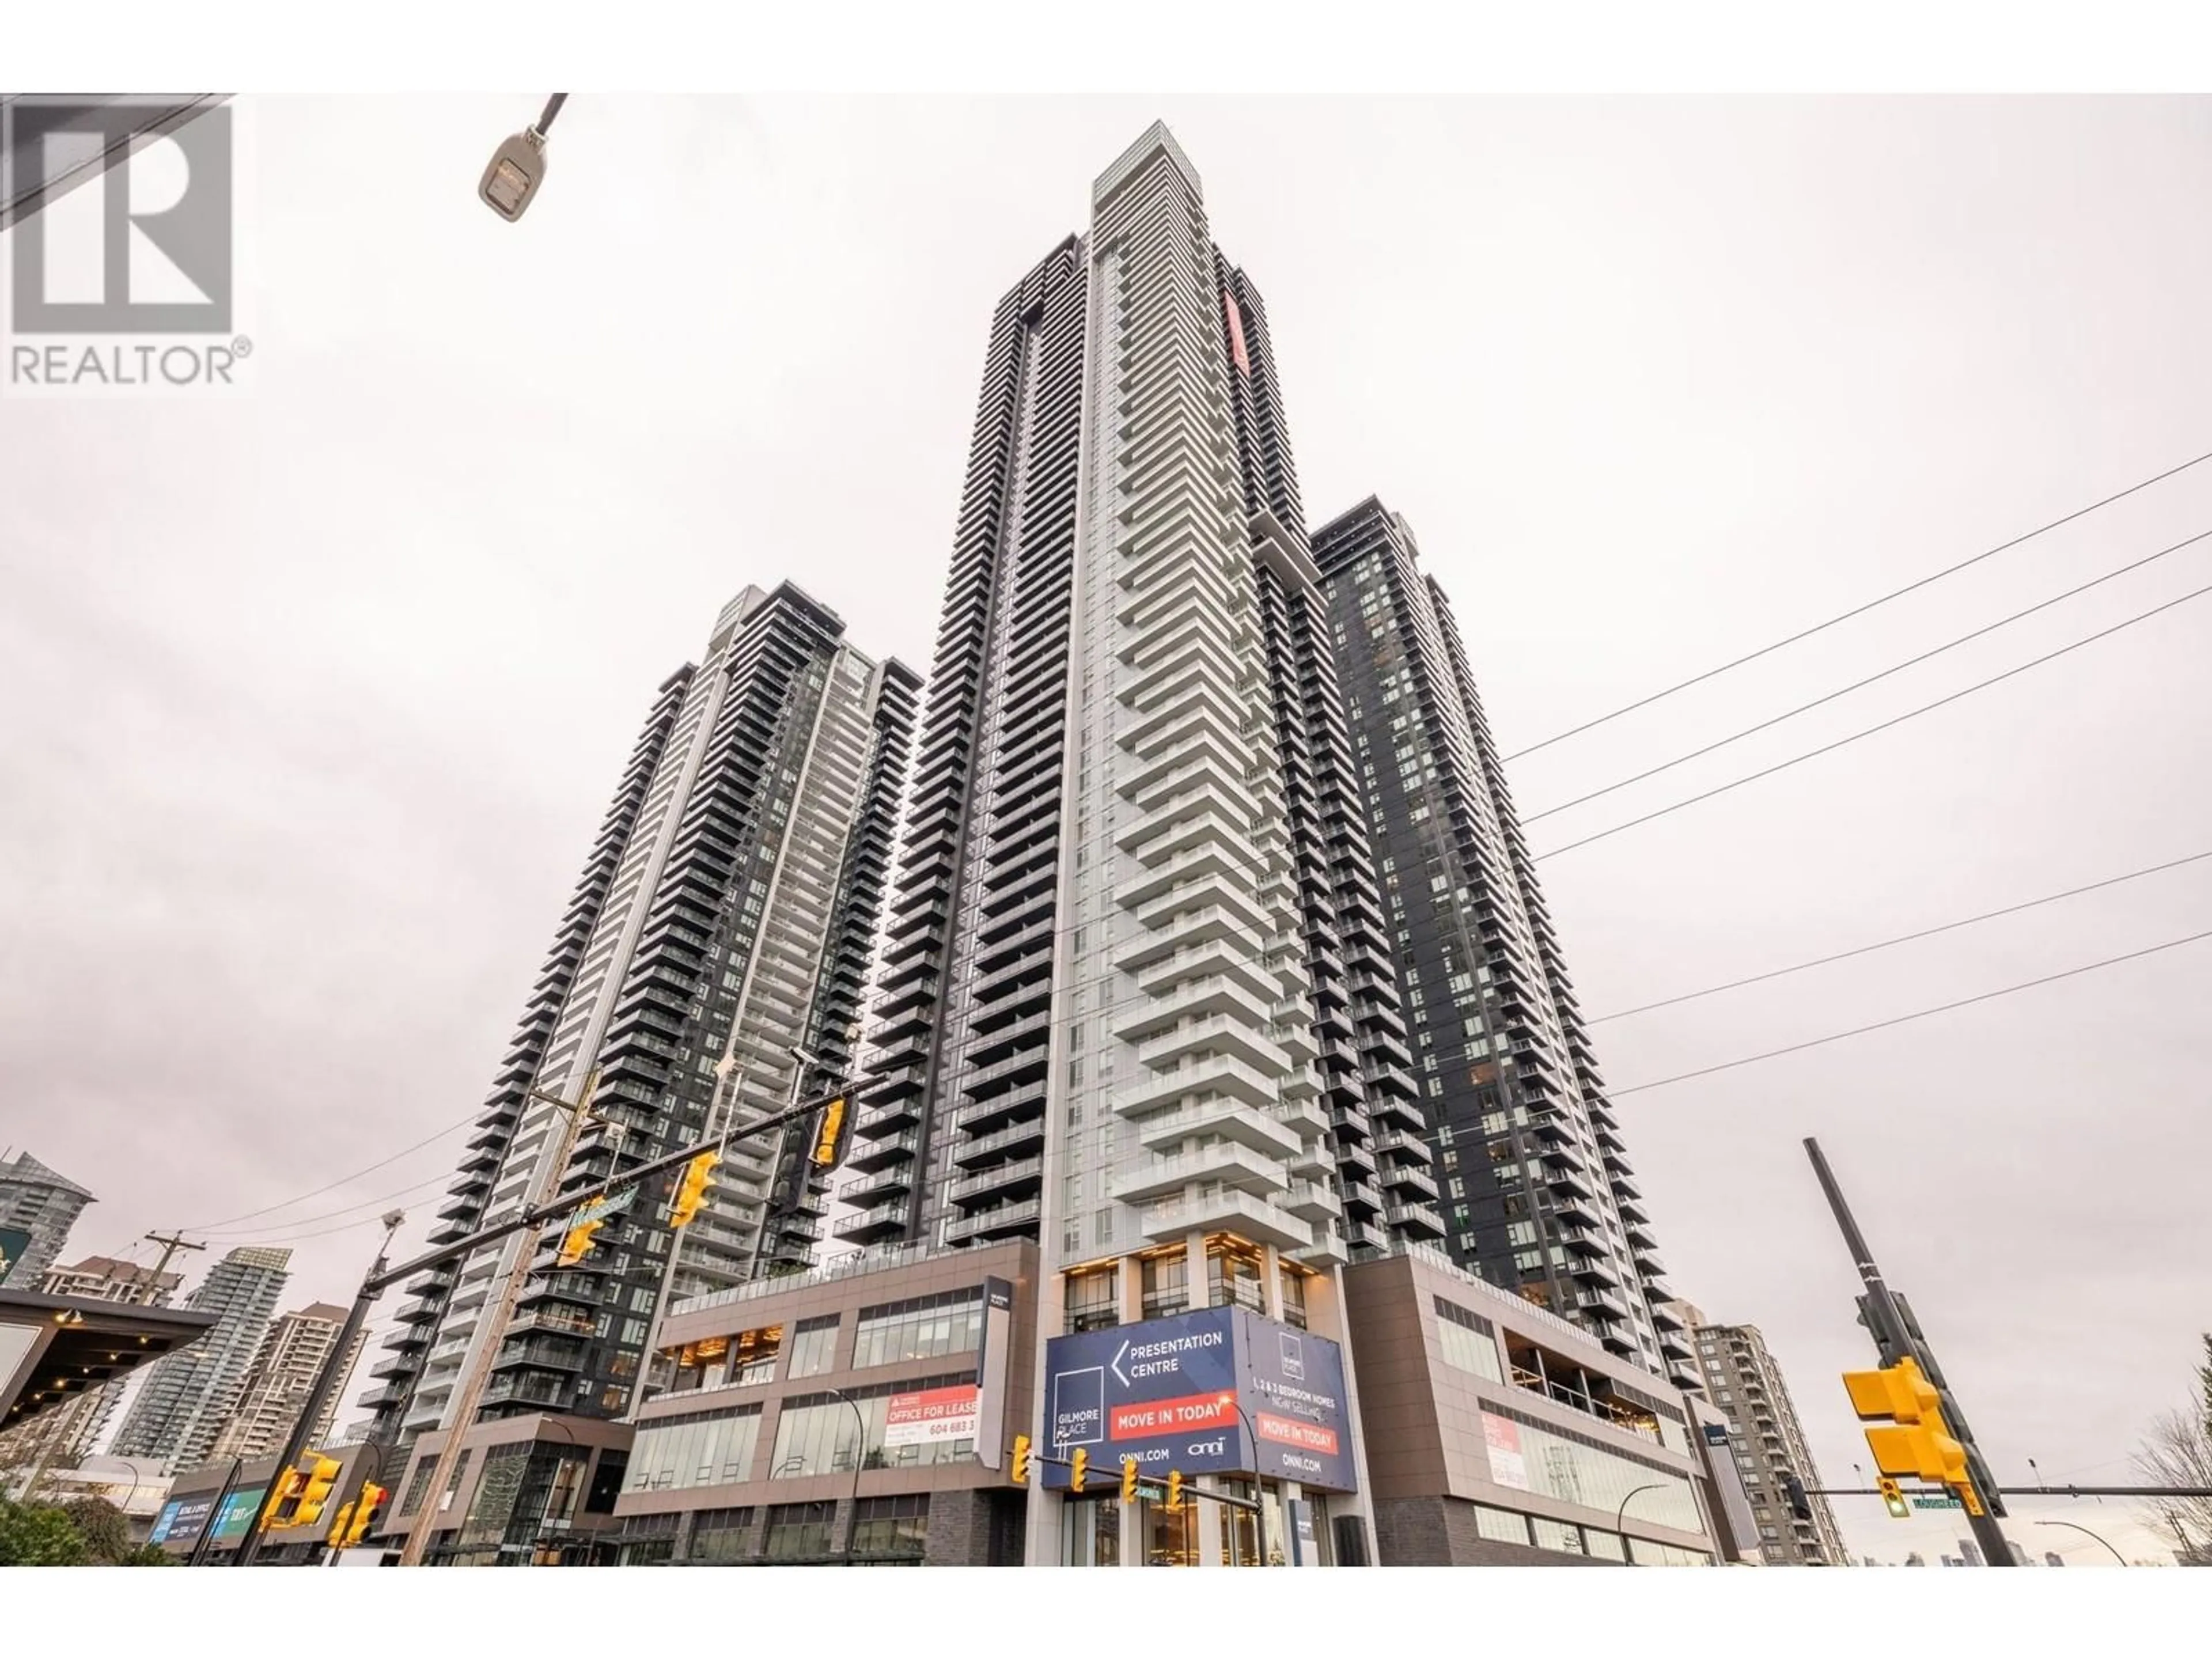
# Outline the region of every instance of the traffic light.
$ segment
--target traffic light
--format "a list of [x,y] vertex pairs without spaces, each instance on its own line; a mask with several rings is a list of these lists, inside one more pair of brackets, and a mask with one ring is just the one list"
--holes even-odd
[[1170,1511],[1180,1510],[1182,1506],[1183,1474],[1178,1470],[1170,1470],[1168,1476],[1165,1507]]
[[1844,1374],[1843,1379],[1858,1418],[1891,1425],[1864,1431],[1878,1472],[1883,1476],[1910,1476],[1952,1486],[1963,1486],[1970,1481],[1965,1448],[1950,1433],[1941,1412],[1939,1392],[1923,1375],[1917,1363],[1909,1358],[1886,1370]]
[[720,1153],[711,1152],[695,1157],[685,1166],[672,1205],[668,1224],[673,1228],[682,1228],[694,1219],[703,1206],[715,1167],[720,1163]]
[[1889,1515],[1893,1518],[1907,1520],[1912,1518],[1910,1505],[1898,1482],[1887,1477],[1881,1477],[1878,1481],[1878,1489]]
[[1070,1492],[1079,1494],[1085,1491],[1089,1463],[1089,1455],[1086,1449],[1078,1448],[1070,1455]]
[[1139,1462],[1134,1457],[1125,1457],[1122,1461],[1121,1481],[1120,1497],[1124,1504],[1134,1503],[1138,1495],[1139,1476]]
[[389,1495],[387,1489],[374,1482],[364,1482],[359,1497],[353,1505],[349,1524],[346,1525],[342,1542],[345,1548],[359,1545],[368,1534]]
[[1026,1434],[1018,1434],[1013,1441],[1011,1475],[1013,1483],[1025,1487],[1029,1483],[1031,1457],[1031,1440]]
[[842,1095],[830,1100],[824,1107],[809,1160],[818,1170],[834,1170],[841,1164],[844,1158],[848,1138],[849,1119],[848,1102]]
[[307,1475],[298,1468],[286,1468],[279,1476],[270,1489],[262,1513],[260,1524],[264,1528],[273,1524],[278,1510],[287,1503],[299,1497],[307,1484]]
[[597,1235],[605,1224],[603,1219],[595,1218],[575,1223],[565,1234],[556,1260],[556,1267],[566,1267],[575,1265],[594,1248]]
[[1802,1480],[1793,1472],[1785,1469],[1779,1472],[1778,1478],[1790,1511],[1794,1520],[1809,1522],[1814,1518],[1808,1494]]
[[343,1468],[338,1460],[312,1454],[304,1472],[305,1479],[289,1524],[301,1526],[313,1524],[319,1517]]

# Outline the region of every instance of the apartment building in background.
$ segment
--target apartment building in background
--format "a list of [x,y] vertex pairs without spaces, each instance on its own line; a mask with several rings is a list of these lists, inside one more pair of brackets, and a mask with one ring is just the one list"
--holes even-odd
[[208,1462],[216,1439],[238,1402],[243,1384],[289,1276],[289,1248],[240,1247],[216,1262],[183,1304],[187,1310],[215,1316],[216,1323],[202,1339],[160,1361],[140,1383],[111,1449],[116,1456],[157,1461],[166,1473],[196,1468]]
[[1475,685],[1466,644],[1441,586],[1421,569],[1412,526],[1372,496],[1316,531],[1314,539],[1358,765],[1376,826],[1376,853],[1449,1228],[1446,1245],[1455,1260],[1482,1277],[1585,1328],[1609,1351],[1681,1388],[1698,1377],[1680,1323],[1670,1310],[1647,1210],[1630,1165]]
[[21,1243],[0,1239],[0,1261],[5,1261],[0,1279],[18,1291],[36,1288],[48,1268],[58,1260],[77,1216],[95,1200],[91,1193],[43,1164],[27,1151],[21,1151],[0,1162],[0,1234],[21,1234]]
[[[453,1243],[549,1190],[578,1198],[622,1192],[622,1173],[720,1127],[732,1127],[832,1085],[848,1072],[919,682],[910,669],[856,651],[834,612],[790,584],[744,590],[714,621],[704,658],[662,683],[429,1240]],[[517,1237],[410,1280],[369,1395],[375,1438],[387,1443],[447,1429],[457,1387],[479,1358],[492,1369],[479,1419],[622,1419],[641,1398],[649,1333],[663,1292],[686,1298],[805,1266],[818,1238],[826,1196],[791,1143],[732,1142],[702,1213],[678,1235],[665,1225],[672,1176],[633,1196],[579,1267],[553,1271],[559,1231]],[[537,1267],[514,1318],[494,1342],[485,1315],[520,1251]],[[562,1103],[579,1100],[595,1075],[594,1118],[558,1170]]]
[[1849,1565],[1851,1558],[1827,1498],[1810,1497],[1811,1520],[1794,1520],[1779,1476],[1788,1471],[1813,1490],[1822,1485],[1780,1367],[1756,1326],[1711,1324],[1696,1308],[1677,1303],[1676,1310],[1689,1325],[1708,1399],[1732,1425],[1731,1443],[1753,1507],[1764,1560],[1772,1565]]
[[[238,1402],[215,1441],[210,1458],[217,1463],[234,1457],[252,1461],[276,1455],[281,1450],[312,1389],[318,1373],[335,1346],[348,1310],[331,1304],[316,1303],[285,1313],[270,1325],[247,1372]],[[367,1333],[356,1331],[337,1370],[337,1382],[306,1434],[306,1444],[320,1448],[330,1440],[342,1388],[356,1365]]]
[[[114,1415],[127,1384],[119,1380],[102,1385],[62,1406],[41,1413],[16,1427],[0,1433],[0,1491],[21,1492],[36,1470],[67,1469],[77,1464],[99,1440]],[[155,1308],[167,1307],[183,1275],[105,1256],[88,1256],[75,1263],[48,1267],[38,1286],[41,1295],[68,1299]]]

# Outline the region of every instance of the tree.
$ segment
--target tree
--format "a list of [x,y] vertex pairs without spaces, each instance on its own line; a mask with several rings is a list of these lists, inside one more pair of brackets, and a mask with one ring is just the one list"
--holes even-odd
[[116,1505],[104,1498],[88,1496],[72,1499],[59,1507],[80,1534],[94,1565],[117,1565],[136,1551],[126,1517]]
[[90,1557],[83,1538],[61,1509],[29,1505],[0,1498],[0,1565],[64,1566],[85,1565]]
[[[2147,1485],[2212,1488],[2212,1332],[2203,1335],[2204,1358],[2197,1372],[2197,1399],[2190,1408],[2173,1410],[2157,1418],[2136,1461]],[[2179,1547],[2177,1558],[2185,1565],[2212,1565],[2212,1498],[2178,1498],[2151,1500],[2151,1507],[2161,1528],[2174,1534]]]

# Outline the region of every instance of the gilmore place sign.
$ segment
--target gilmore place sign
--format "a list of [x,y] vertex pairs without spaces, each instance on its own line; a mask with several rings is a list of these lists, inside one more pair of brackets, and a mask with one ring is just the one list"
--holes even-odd
[[[1048,1342],[1046,1449],[1060,1459],[1079,1446],[1089,1449],[1096,1477],[1117,1476],[1122,1459],[1134,1457],[1147,1479],[1159,1481],[1172,1468],[1188,1475],[1255,1471],[1263,1474],[1341,1492],[1354,1487],[1341,1351],[1334,1342],[1232,1306],[1060,1338]],[[1043,1465],[1046,1486],[1065,1491],[1068,1471],[1055,1463]]]

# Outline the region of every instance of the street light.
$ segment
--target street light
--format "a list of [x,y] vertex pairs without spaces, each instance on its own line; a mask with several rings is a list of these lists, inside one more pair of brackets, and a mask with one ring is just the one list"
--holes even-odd
[[860,1480],[866,1456],[866,1421],[860,1406],[852,1396],[836,1388],[828,1388],[823,1391],[843,1401],[854,1411],[856,1425],[856,1443],[854,1463],[854,1474],[848,1530],[844,1546],[844,1565],[852,1565],[859,1519],[858,1510]]
[[1625,1565],[1634,1566],[1632,1548],[1625,1530],[1625,1513],[1630,1501],[1644,1492],[1663,1489],[1663,1483],[1649,1483],[1632,1489],[1623,1498],[1617,1511],[1616,1531],[1620,1536],[1623,1547]]
[[2106,1548],[2122,1567],[2127,1566],[2127,1562],[2118,1551],[2100,1534],[2084,1526],[2063,1521],[2037,1520],[2034,1524],[2064,1528],[2082,1532]]
[[479,198],[510,223],[520,218],[542,183],[546,171],[545,148],[546,134],[568,94],[562,94],[550,96],[537,122],[503,141],[496,149],[479,183]]

